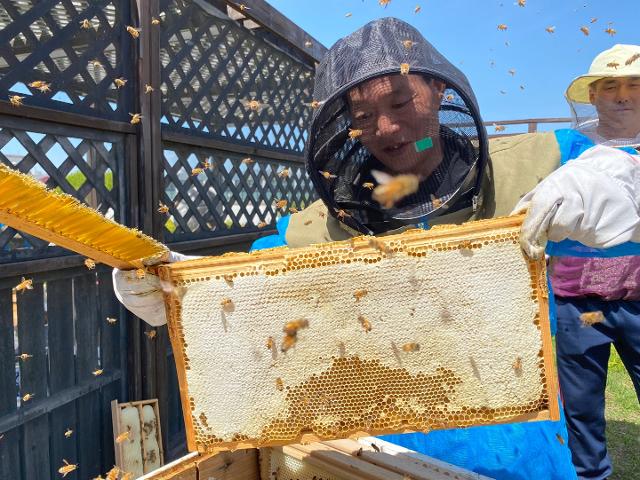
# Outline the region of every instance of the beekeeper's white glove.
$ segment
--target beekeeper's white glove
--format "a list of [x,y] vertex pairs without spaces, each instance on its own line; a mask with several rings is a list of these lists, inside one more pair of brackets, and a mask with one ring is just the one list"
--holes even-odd
[[513,213],[529,210],[522,227],[520,242],[525,253],[532,258],[539,258],[543,255],[547,240],[558,242],[567,238],[595,248],[609,248],[629,241],[640,242],[640,157],[611,147],[595,146],[553,172],[520,200]]
[[[160,326],[167,323],[162,288],[160,280],[156,275],[146,272],[144,278],[138,279],[135,270],[126,270],[113,269],[113,284],[116,297],[127,309],[152,326]],[[169,252],[167,256],[161,259],[161,263],[169,263],[197,258],[197,256],[189,256],[174,252]]]

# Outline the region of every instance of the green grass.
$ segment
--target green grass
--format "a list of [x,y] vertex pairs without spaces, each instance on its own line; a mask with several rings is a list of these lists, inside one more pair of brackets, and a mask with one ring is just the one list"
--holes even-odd
[[614,472],[610,480],[640,480],[640,406],[631,380],[616,351],[612,348],[607,384],[606,397],[606,410],[607,428],[606,432],[609,452],[612,460]]

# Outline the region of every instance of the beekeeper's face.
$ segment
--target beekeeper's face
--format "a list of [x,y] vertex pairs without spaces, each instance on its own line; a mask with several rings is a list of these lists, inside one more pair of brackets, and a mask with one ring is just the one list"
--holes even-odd
[[[438,114],[443,93],[446,86],[443,82],[415,74],[403,75],[395,74],[370,80],[348,91],[348,98],[354,129],[362,130],[361,142],[369,151],[393,173],[412,173],[425,178],[437,167],[441,160],[441,154],[439,137],[440,127]],[[429,137],[434,145],[417,153],[422,148],[415,143],[422,140],[421,146],[429,145]]]
[[590,101],[597,109],[599,121],[599,126],[609,138],[633,138],[640,132],[640,77],[620,77],[601,79],[590,86]]

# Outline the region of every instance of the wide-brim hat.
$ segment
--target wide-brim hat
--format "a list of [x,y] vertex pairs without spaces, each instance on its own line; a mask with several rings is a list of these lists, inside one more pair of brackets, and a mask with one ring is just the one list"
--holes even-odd
[[579,103],[590,103],[589,94],[589,86],[596,81],[605,78],[640,76],[640,45],[631,45],[617,44],[611,48],[602,52],[596,56],[591,65],[588,73],[580,76],[574,79],[567,89],[565,95],[569,101]]

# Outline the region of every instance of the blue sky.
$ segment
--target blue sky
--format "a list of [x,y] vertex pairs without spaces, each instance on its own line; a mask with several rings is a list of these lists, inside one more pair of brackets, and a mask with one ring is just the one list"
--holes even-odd
[[[270,4],[328,47],[336,41],[371,20],[386,16],[398,17],[416,26],[430,42],[467,75],[478,98],[483,119],[493,121],[540,117],[569,117],[569,109],[564,99],[564,91],[573,78],[587,71],[594,56],[617,43],[640,43],[638,21],[640,10],[640,0],[526,0],[526,7],[519,7],[516,0],[392,0],[386,8],[379,5],[377,0],[267,0]],[[613,36],[603,32],[609,25],[618,32]],[[590,36],[585,36],[580,30],[580,26],[589,26]],[[555,34],[544,31],[547,26],[556,26]],[[502,32],[497,29],[498,24],[506,24],[508,29]],[[413,10],[417,4],[422,10],[416,15]],[[508,74],[510,69],[515,69],[515,75]],[[353,13],[351,17],[344,17],[347,12]]]

